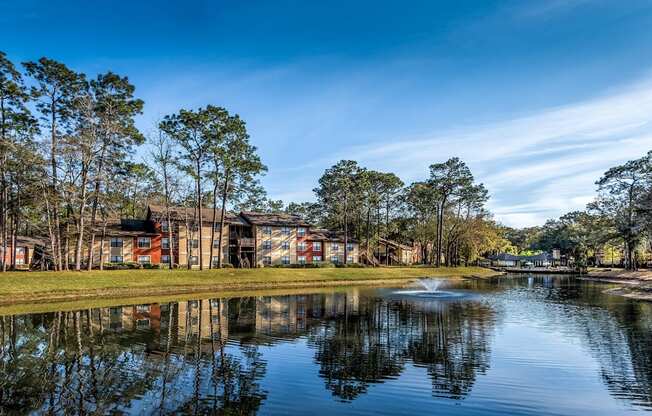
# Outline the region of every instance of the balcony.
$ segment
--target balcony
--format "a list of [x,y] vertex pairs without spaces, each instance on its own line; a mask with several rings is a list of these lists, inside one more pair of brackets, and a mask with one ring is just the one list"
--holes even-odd
[[237,241],[239,246],[242,247],[254,247],[255,245],[255,239],[253,238],[239,238]]

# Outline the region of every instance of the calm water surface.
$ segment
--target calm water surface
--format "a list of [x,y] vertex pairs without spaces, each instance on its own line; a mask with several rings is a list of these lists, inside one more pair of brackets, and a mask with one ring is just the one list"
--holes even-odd
[[1,321],[0,414],[256,414],[310,414],[601,415],[641,413],[652,411],[652,304],[602,294],[606,286],[569,277],[513,276],[494,280],[450,283],[446,289],[463,295],[448,299],[423,297],[396,289],[353,288],[342,291],[273,296],[204,299],[3,317]]

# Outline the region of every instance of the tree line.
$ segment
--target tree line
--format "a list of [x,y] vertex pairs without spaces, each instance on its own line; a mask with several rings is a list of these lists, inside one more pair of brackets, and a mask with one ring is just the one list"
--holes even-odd
[[505,229],[506,237],[510,240],[514,251],[532,250],[549,251],[554,248],[560,249],[562,254],[572,258],[578,266],[596,265],[620,265],[629,270],[634,270],[650,262],[652,249],[652,151],[639,158],[610,168],[596,181],[597,195],[583,210],[569,212],[557,219],[548,220],[543,226],[526,228],[521,230]]
[[[144,207],[153,202],[165,205],[165,220],[171,223],[171,206],[185,207],[185,220],[191,233],[196,233],[200,258],[206,253],[219,259],[215,267],[223,267],[222,234],[227,209],[291,213],[300,215],[311,223],[341,231],[346,243],[354,239],[361,244],[364,261],[375,264],[382,238],[406,244],[416,243],[424,263],[451,266],[469,263],[485,253],[499,250],[509,243],[485,207],[488,197],[486,187],[476,183],[466,163],[456,158],[431,165],[427,179],[407,185],[395,174],[368,169],[353,161],[343,160],[325,171],[314,190],[316,202],[288,203],[269,199],[259,179],[267,169],[251,143],[244,119],[222,107],[211,105],[195,109],[183,109],[163,117],[145,134],[136,127],[136,118],[143,112],[144,104],[128,77],[109,71],[90,77],[53,59],[45,58],[16,65],[0,51],[0,245],[3,254],[9,250],[9,260],[1,259],[1,271],[16,267],[16,241],[19,235],[46,236],[50,263],[55,270],[90,270],[96,263],[94,245],[98,242],[102,253],[108,224],[115,218],[142,218]],[[213,230],[209,247],[204,247],[203,238],[206,225]],[[147,144],[146,158],[135,160],[136,149]],[[203,207],[216,209],[208,220],[199,212]],[[177,262],[171,254],[169,261],[170,268]],[[169,226],[169,242],[173,241]]]

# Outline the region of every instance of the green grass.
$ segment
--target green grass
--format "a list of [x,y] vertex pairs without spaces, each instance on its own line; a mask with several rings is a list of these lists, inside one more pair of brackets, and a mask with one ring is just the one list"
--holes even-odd
[[465,268],[389,267],[391,268],[345,268],[299,269],[268,268],[252,269],[192,270],[126,270],[83,272],[11,272],[0,274],[0,305],[9,305],[21,303],[68,301],[83,299],[120,298],[222,291],[307,287],[324,287],[343,286],[349,284],[383,284],[425,277],[440,277],[457,278],[467,276],[486,277],[496,274],[491,270],[473,267]]

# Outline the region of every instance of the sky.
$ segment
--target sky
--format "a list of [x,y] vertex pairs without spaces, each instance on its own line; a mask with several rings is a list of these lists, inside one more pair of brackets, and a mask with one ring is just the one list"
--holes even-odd
[[537,225],[571,210],[581,209],[595,196],[595,182],[607,168],[644,155],[652,146],[652,3],[648,0],[577,0],[325,1],[197,1],[69,1],[0,0],[0,48],[16,63],[48,56],[90,76],[110,70],[129,77],[146,106],[137,123],[143,132],[151,132],[157,119],[180,110],[218,104],[245,119],[251,139],[269,170],[262,180],[271,198],[297,202],[315,199],[312,191],[323,171],[341,159],[354,159],[367,168],[397,173],[406,184],[427,178],[429,165],[457,155],[469,165],[477,181],[484,183],[492,195],[488,206],[499,222],[516,227]]

